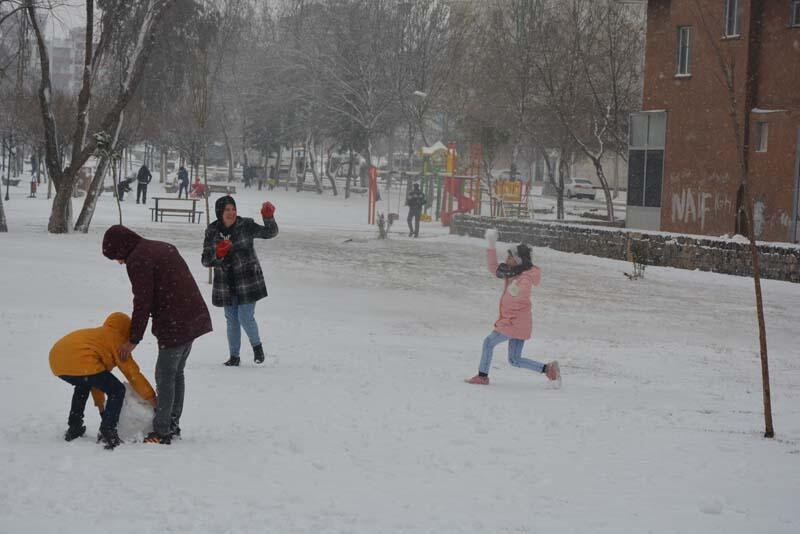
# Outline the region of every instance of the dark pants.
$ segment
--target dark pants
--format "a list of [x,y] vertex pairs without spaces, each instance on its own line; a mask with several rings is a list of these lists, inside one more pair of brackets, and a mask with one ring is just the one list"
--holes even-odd
[[185,192],[185,198],[188,198],[188,183],[180,183],[179,188],[178,194],[178,198],[181,198],[181,191]]
[[60,376],[61,379],[75,386],[68,421],[70,427],[79,426],[83,424],[85,405],[92,388],[96,388],[105,393],[107,398],[100,427],[100,431],[115,430],[117,425],[125,394],[125,387],[111,372],[105,371],[97,374],[85,376]]
[[[410,233],[416,237],[418,237],[419,233],[419,228],[421,213],[421,211],[409,210],[407,221]],[[413,220],[413,226],[411,225]]]
[[142,203],[146,204],[147,186],[149,185],[145,183],[138,183],[137,192],[137,205],[140,201],[140,196],[142,200]]
[[192,346],[192,342],[183,345],[159,349],[155,372],[158,401],[153,422],[154,431],[163,437],[178,427],[183,408],[185,388],[184,369]]

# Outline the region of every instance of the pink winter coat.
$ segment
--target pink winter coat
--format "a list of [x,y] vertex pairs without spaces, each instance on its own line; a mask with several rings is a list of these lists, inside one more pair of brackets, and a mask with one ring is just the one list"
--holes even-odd
[[[504,291],[499,304],[500,316],[494,325],[494,329],[509,338],[525,340],[530,339],[532,330],[531,287],[539,285],[541,276],[540,267],[533,266],[532,268],[512,278],[505,279]],[[495,248],[488,248],[487,253],[487,263],[490,273],[495,276],[499,264]]]

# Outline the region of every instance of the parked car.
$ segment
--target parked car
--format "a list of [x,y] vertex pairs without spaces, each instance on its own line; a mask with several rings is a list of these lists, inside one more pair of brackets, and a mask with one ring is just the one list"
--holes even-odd
[[593,200],[596,198],[596,192],[593,183],[587,179],[572,177],[564,178],[564,190],[567,198],[585,198]]

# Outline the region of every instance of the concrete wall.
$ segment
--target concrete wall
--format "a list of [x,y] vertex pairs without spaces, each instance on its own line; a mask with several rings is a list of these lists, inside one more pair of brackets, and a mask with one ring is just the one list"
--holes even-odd
[[[662,266],[748,276],[752,276],[752,265],[750,248],[748,243],[701,238],[679,234],[651,233],[603,227],[490,218],[458,214],[451,225],[451,233],[482,238],[486,229],[491,227],[499,230],[501,242],[524,242],[534,246],[546,247],[561,251],[584,254],[627,261],[629,249],[637,250],[646,258],[645,263],[649,265]],[[788,245],[769,245],[763,244],[759,246],[762,277],[800,283],[800,247]]]

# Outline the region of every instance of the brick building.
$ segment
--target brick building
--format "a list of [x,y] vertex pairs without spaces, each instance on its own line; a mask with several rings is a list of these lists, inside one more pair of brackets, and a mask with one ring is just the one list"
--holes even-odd
[[[797,242],[800,238],[797,203],[800,195],[800,0],[648,0],[647,5],[647,27],[643,111],[630,116],[627,227],[716,236],[746,231],[747,219],[737,215],[742,202],[740,154],[734,133],[729,94],[735,94],[734,112],[744,144],[754,214],[752,224],[758,239]],[[725,87],[725,73],[730,74],[732,92]]]

